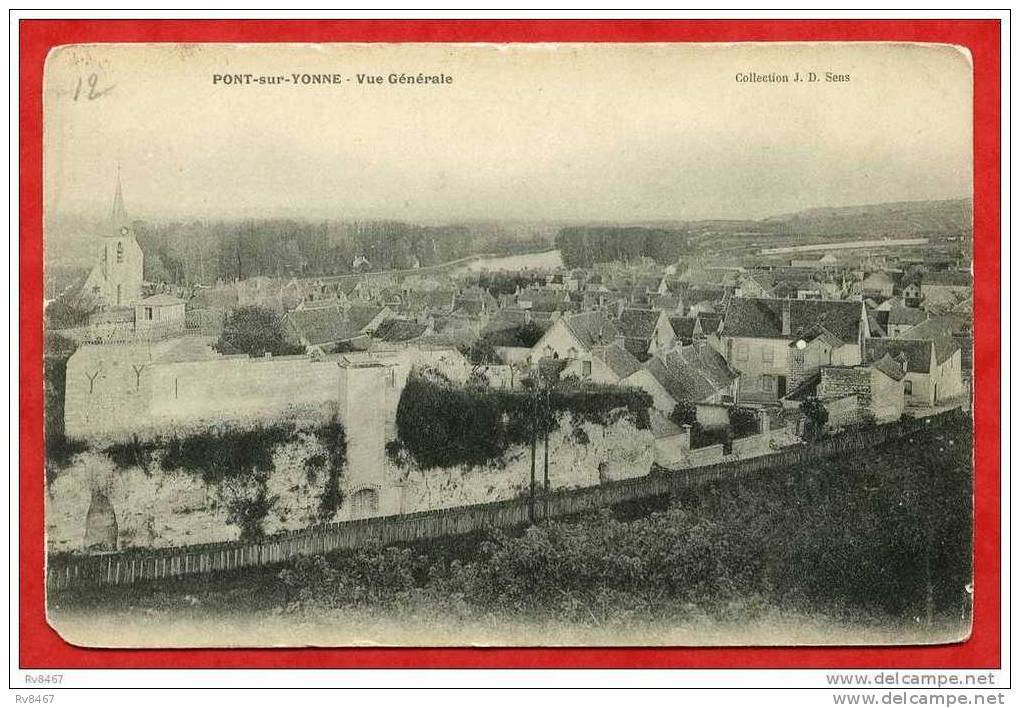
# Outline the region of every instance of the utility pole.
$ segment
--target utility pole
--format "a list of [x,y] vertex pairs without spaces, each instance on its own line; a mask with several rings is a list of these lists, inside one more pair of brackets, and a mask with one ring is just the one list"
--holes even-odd
[[538,423],[538,381],[536,376],[535,385],[531,399],[531,426],[532,430],[531,445],[529,499],[529,522],[535,524],[535,503],[536,481],[536,463]]
[[543,506],[543,518],[547,518],[548,514],[548,496],[550,487],[549,472],[549,428],[551,424],[551,411],[550,407],[551,399],[551,391],[546,387],[545,394],[545,414],[544,449]]
[[536,457],[537,435],[537,428],[536,430],[534,417],[532,421],[533,431],[531,445],[530,487],[529,500],[529,520],[533,525],[535,521],[535,499],[536,477]]

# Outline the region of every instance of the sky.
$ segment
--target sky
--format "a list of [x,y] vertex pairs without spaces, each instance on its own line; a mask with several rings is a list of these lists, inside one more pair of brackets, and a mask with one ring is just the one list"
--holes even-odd
[[[814,207],[969,197],[972,190],[972,68],[966,51],[943,45],[875,44],[605,45],[152,45],[80,45],[56,48],[48,58],[44,86],[44,203],[47,216],[99,216],[109,212],[119,165],[128,211],[133,218],[157,220],[281,217],[449,222],[461,220],[627,221],[761,218]],[[222,85],[213,76],[233,73],[260,75],[341,74],[341,85]],[[818,82],[740,82],[736,76],[748,73],[818,75]],[[437,85],[389,84],[390,73],[452,76],[452,83]],[[382,85],[358,84],[357,74],[382,75]],[[826,72],[850,75],[850,82],[825,82]]]

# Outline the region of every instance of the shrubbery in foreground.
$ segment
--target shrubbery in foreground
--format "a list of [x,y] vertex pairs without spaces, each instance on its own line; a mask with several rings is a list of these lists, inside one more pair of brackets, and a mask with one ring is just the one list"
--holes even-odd
[[971,577],[971,437],[969,419],[961,416],[952,423],[892,443],[851,460],[831,459],[804,464],[784,474],[740,484],[718,483],[676,499],[663,510],[628,522],[616,519],[608,511],[576,522],[545,522],[517,536],[496,533],[470,543],[451,541],[452,548],[432,543],[424,553],[409,547],[374,548],[347,555],[299,560],[279,575],[290,591],[291,607],[331,610],[357,606],[424,605],[444,614],[453,604],[470,614],[519,615],[599,622],[631,616],[658,617],[689,613],[724,614],[751,606],[818,612],[847,617],[864,615],[923,620],[939,615],[958,617],[970,610],[966,587]]

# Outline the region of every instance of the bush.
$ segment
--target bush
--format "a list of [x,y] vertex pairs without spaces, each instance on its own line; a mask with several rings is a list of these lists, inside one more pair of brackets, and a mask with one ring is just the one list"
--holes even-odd
[[136,466],[146,469],[157,460],[164,470],[182,470],[198,477],[208,486],[213,487],[228,479],[253,476],[258,473],[269,473],[273,468],[273,452],[277,446],[295,440],[295,426],[282,424],[244,428],[225,428],[197,432],[184,436],[159,437],[142,442],[136,437],[125,443],[115,443],[105,448],[104,452],[118,470]]
[[409,378],[398,405],[396,423],[401,450],[388,451],[392,458],[399,451],[407,452],[422,468],[484,465],[500,460],[510,446],[528,443],[535,436],[541,436],[556,428],[558,414],[569,413],[575,423],[585,422],[608,425],[613,411],[624,410],[637,427],[647,429],[651,398],[644,391],[618,387],[589,385],[529,391],[462,387],[414,374]]
[[805,427],[803,436],[805,440],[812,441],[821,439],[825,434],[825,427],[828,421],[829,415],[828,411],[822,403],[816,398],[811,397],[804,400],[800,405],[800,411],[805,417]]
[[713,428],[706,428],[699,423],[695,423],[692,427],[691,436],[691,445],[692,449],[697,449],[717,444],[724,445],[724,453],[728,453],[730,449],[732,438],[729,430],[725,427]]
[[694,426],[697,422],[697,411],[696,404],[690,401],[684,400],[677,402],[670,415],[669,419],[678,426],[689,425]]
[[714,483],[684,491],[669,507],[651,506],[644,517],[623,521],[607,510],[570,522],[549,520],[518,534],[495,532],[469,544],[451,539],[410,548],[371,548],[326,559],[295,561],[280,577],[312,605],[331,607],[357,605],[381,606],[422,601],[434,613],[448,613],[451,601],[458,603],[458,612],[485,613],[490,617],[548,618],[593,624],[627,621],[634,616],[675,622],[706,614],[729,621],[751,619],[761,608],[805,614],[819,613],[852,623],[869,617],[907,621],[930,614],[957,619],[968,610],[966,586],[971,580],[971,472],[969,420],[962,416],[959,422],[918,432],[909,446],[898,440],[862,453],[853,461],[836,457],[804,463],[783,475]]
[[492,342],[484,338],[482,338],[469,345],[461,345],[458,349],[472,365],[478,365],[498,363],[499,359],[496,353]]
[[222,334],[214,346],[214,350],[227,355],[244,353],[254,357],[261,357],[268,353],[275,356],[304,353],[304,347],[291,342],[285,337],[282,319],[272,311],[258,306],[243,306],[231,312],[225,320]]
[[263,525],[265,519],[278,500],[277,496],[268,494],[266,475],[262,474],[253,478],[244,480],[232,480],[221,489],[221,494],[225,499],[228,523],[236,525],[240,528],[239,540],[246,541],[260,539],[265,535]]
[[751,436],[759,433],[759,417],[758,413],[755,409],[733,406],[728,409],[728,415],[730,427],[734,438],[741,438]]

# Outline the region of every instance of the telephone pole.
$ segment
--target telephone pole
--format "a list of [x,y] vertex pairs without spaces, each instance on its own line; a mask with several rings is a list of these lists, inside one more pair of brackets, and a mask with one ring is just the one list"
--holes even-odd
[[531,425],[532,429],[531,444],[530,484],[529,491],[529,520],[533,525],[535,522],[535,501],[536,479],[536,459],[537,437],[537,397],[538,391],[537,388],[532,396],[532,414]]
[[[535,499],[536,477],[536,457],[537,435],[537,431],[533,426],[533,431],[531,443],[530,487],[529,498],[529,520],[533,525],[535,521]],[[534,427],[534,419],[532,424]]]
[[547,518],[548,514],[548,496],[550,488],[549,471],[549,429],[551,425],[551,412],[550,403],[551,391],[546,387],[545,394],[545,409],[544,414],[546,418],[544,421],[545,425],[544,436],[544,465],[543,488],[543,518]]

